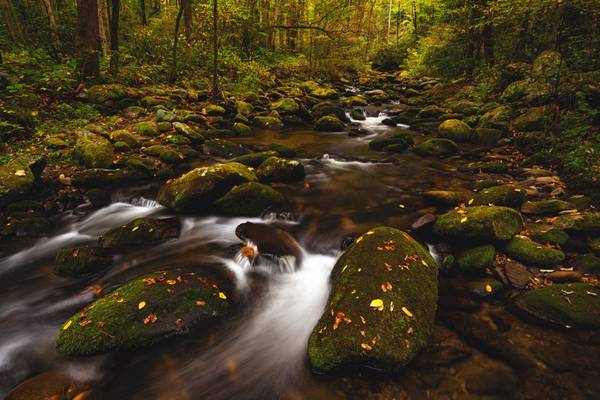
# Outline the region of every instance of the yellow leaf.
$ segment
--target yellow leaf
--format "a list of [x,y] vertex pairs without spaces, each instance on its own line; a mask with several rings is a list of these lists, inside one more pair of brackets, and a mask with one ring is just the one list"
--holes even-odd
[[70,321],[67,321],[67,324],[66,322],[62,329],[65,330],[67,330],[72,324],[72,320],[68,320]]
[[31,115],[35,117],[36,116],[38,115],[38,111],[33,111],[32,110]]
[[146,302],[145,301],[141,301],[138,305],[138,309],[140,310],[144,308],[146,306]]
[[367,343],[361,343],[361,348],[363,348],[365,350],[370,351],[372,350],[372,346]]
[[460,223],[464,223],[469,219],[467,217],[463,217],[460,221]]
[[123,303],[124,301],[124,299],[122,298],[120,298],[118,299],[117,300],[118,303]]
[[13,174],[16,176],[17,176],[21,177],[26,176],[26,172],[23,170],[18,170]]
[[370,304],[370,308],[371,307],[380,311],[382,311],[384,307],[384,304],[382,299],[373,299]]
[[474,201],[473,197],[472,200],[471,198],[468,202],[468,205],[471,205]]
[[399,204],[399,207],[403,209],[405,208],[405,205],[403,204]]
[[405,307],[402,307],[402,310],[407,316],[412,317],[413,317],[413,316],[412,312]]
[[355,242],[358,244],[359,242],[363,240],[363,236],[359,236],[361,237],[357,238]]
[[492,293],[493,291],[493,289],[491,285],[487,284],[485,286],[485,291],[488,293]]
[[132,232],[134,232],[138,230],[139,228],[139,226],[135,226],[132,230]]
[[221,292],[219,292],[219,297],[222,299],[227,299],[227,295],[226,297],[225,293]]

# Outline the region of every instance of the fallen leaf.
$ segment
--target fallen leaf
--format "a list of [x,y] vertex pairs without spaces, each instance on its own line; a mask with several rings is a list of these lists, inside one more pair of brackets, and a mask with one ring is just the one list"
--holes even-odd
[[381,311],[384,309],[384,304],[382,299],[373,299],[370,304],[370,307],[378,310]]
[[178,282],[175,280],[170,279],[165,282],[169,285],[174,285]]
[[197,306],[202,306],[206,305],[206,302],[202,300],[197,300],[196,303]]
[[154,324],[157,320],[158,319],[156,315],[157,314],[151,313],[143,321],[145,325],[152,324]]
[[183,325],[183,321],[182,319],[178,319],[175,321],[175,325],[178,327],[182,326]]
[[467,217],[463,217],[460,221],[461,224],[467,222],[468,218]]
[[405,307],[402,307],[402,310],[407,316],[412,317],[413,317],[413,316],[412,312]]
[[363,348],[365,350],[370,351],[372,350],[372,346],[367,343],[361,343],[361,348]]
[[223,299],[227,299],[227,297],[225,293],[221,292],[219,292],[219,298]]
[[493,291],[493,289],[491,285],[490,284],[486,284],[485,287],[485,291],[488,293],[492,293]]
[[141,310],[146,306],[146,302],[145,301],[141,301],[138,305],[138,310]]
[[65,324],[62,329],[65,330],[67,330],[72,324],[72,320],[70,320],[66,323]]
[[26,176],[26,172],[23,170],[18,170],[13,174],[16,176],[22,177]]

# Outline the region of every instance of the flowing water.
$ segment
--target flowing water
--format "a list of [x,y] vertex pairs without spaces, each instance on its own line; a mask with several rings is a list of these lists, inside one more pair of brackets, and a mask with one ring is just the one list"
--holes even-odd
[[[352,138],[340,133],[327,134],[306,130],[262,131],[255,137],[238,140],[250,143],[281,143],[297,149],[307,171],[306,183],[277,187],[297,205],[287,213],[270,214],[258,219],[180,216],[183,229],[179,237],[148,248],[131,248],[115,256],[113,265],[106,273],[81,280],[61,279],[52,274],[52,259],[58,249],[92,242],[105,232],[138,217],[170,215],[169,211],[152,201],[147,188],[113,195],[119,200],[104,208],[93,212],[85,205],[67,215],[51,236],[26,245],[16,245],[0,259],[0,333],[0,397],[24,380],[45,371],[59,371],[77,381],[89,382],[102,399],[221,399],[332,398],[337,396],[309,373],[305,357],[307,338],[322,312],[329,290],[329,274],[339,254],[342,239],[375,226],[389,225],[405,229],[428,210],[419,195],[424,190],[462,186],[469,178],[457,172],[451,163],[423,159],[409,152],[398,156],[384,155],[368,150],[368,139],[406,127],[390,128],[380,124],[385,115],[370,109],[368,119],[359,124],[371,134],[365,138]],[[226,271],[235,283],[237,297],[243,305],[239,313],[215,328],[176,338],[139,351],[74,360],[63,359],[54,350],[53,343],[60,326],[69,316],[94,299],[94,288],[101,286],[109,290],[130,279],[151,271],[181,267],[199,270],[208,266]],[[296,272],[276,271],[266,265],[251,267],[235,254],[243,244],[234,234],[236,226],[248,220],[276,224],[292,233],[303,246],[305,253],[302,265]]]

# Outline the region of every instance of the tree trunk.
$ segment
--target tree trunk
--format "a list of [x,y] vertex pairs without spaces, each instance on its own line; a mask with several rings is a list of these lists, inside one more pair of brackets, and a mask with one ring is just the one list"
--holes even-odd
[[413,21],[414,35],[417,36],[418,34],[418,19],[416,2],[413,0],[412,4],[413,14]]
[[53,6],[50,0],[42,0],[42,3],[46,12],[48,19],[51,37],[53,49],[53,51],[55,58],[58,58],[60,49],[60,41],[58,31],[58,27],[56,18]]
[[24,39],[22,30],[19,24],[15,10],[10,0],[0,0],[0,17],[3,19],[8,32],[12,40],[16,44],[22,44]]
[[146,7],[145,0],[139,0],[139,8],[141,20],[142,25],[146,26],[148,24],[146,12]]
[[212,34],[213,54],[213,59],[212,84],[211,95],[213,102],[217,102],[220,98],[220,94],[218,74],[218,0],[212,0],[213,4],[213,30]]
[[100,45],[104,58],[108,57],[109,51],[109,47],[107,31],[106,27],[107,19],[107,7],[106,0],[98,0],[98,21],[99,33]]
[[177,73],[177,48],[179,36],[180,26],[183,13],[184,5],[181,1],[176,19],[174,37],[173,43],[172,52],[171,64],[168,78],[171,83],[176,81]]
[[111,0],[110,27],[110,45],[111,49],[110,66],[110,71],[113,76],[117,76],[119,69],[120,54],[119,51],[119,29],[120,7],[120,0]]
[[184,32],[185,37],[187,42],[191,41],[192,29],[193,19],[193,15],[192,0],[181,0],[183,8]]
[[98,22],[98,4],[97,0],[77,0],[78,14],[77,39],[77,48],[78,60],[79,78],[80,82],[98,82],[100,75],[99,60],[98,31],[99,33]]

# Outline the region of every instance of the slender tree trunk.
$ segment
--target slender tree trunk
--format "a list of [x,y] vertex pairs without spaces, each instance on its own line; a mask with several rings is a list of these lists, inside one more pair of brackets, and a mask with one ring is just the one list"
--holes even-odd
[[98,4],[97,0],[77,0],[78,12],[77,43],[79,78],[80,82],[96,82],[100,79],[98,34],[99,30],[98,23]]
[[184,33],[187,43],[191,40],[192,31],[193,17],[192,0],[181,0],[183,8]]
[[174,37],[173,43],[172,52],[171,64],[168,78],[170,82],[175,82],[177,75],[177,48],[179,36],[180,26],[183,13],[184,5],[181,1],[176,19]]
[[213,30],[212,34],[213,54],[213,58],[212,85],[211,94],[213,102],[217,102],[220,97],[220,93],[218,71],[218,0],[212,0],[213,4]]
[[146,10],[146,5],[145,0],[139,0],[139,8],[141,20],[142,25],[146,26],[148,24]]
[[416,2],[413,0],[412,4],[413,14],[413,21],[414,35],[417,36],[418,34],[418,19]]
[[50,0],[42,0],[42,3],[46,12],[48,19],[51,37],[53,49],[53,51],[55,58],[58,58],[60,49],[60,42],[57,22],[53,6]]
[[388,9],[387,31],[386,36],[386,40],[389,45],[389,40],[391,28],[392,9],[393,1],[394,0],[389,0]]
[[120,54],[119,51],[119,29],[120,7],[120,0],[111,0],[110,27],[110,39],[111,53],[110,62],[110,71],[113,76],[117,76],[119,69]]
[[107,31],[106,27],[107,17],[107,7],[106,0],[98,0],[98,24],[99,30],[100,48],[101,46],[103,56],[107,59],[109,52],[109,45]]
[[8,32],[11,37],[12,41],[16,44],[22,44],[24,40],[23,32],[20,25],[14,8],[10,0],[0,0],[0,17],[3,19]]

